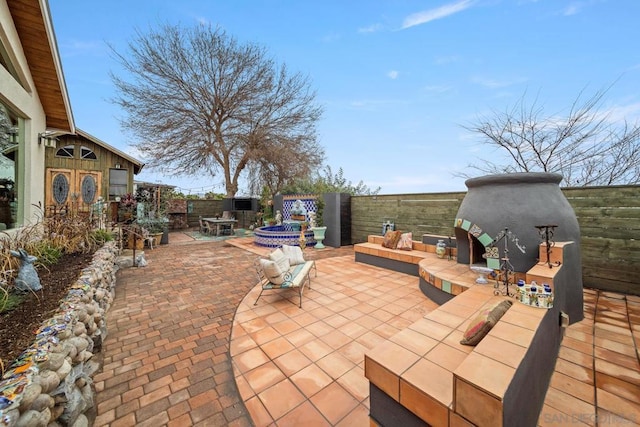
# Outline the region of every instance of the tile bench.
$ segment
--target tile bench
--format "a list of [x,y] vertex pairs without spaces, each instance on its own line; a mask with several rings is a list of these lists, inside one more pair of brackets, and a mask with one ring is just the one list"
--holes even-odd
[[[420,261],[428,257],[435,257],[435,244],[426,243],[423,236],[423,242],[412,241],[412,250],[389,249],[382,246],[384,236],[372,235],[367,236],[367,242],[355,244],[354,249],[356,262],[360,262],[416,276],[420,275],[418,265]],[[451,248],[452,255],[455,255],[455,248]],[[443,236],[434,236],[434,238],[439,237]]]
[[[476,347],[459,344],[469,323],[484,305],[506,297],[494,295],[493,285],[476,285],[472,275],[460,281],[461,291],[432,312],[365,354],[365,376],[370,380],[370,410],[371,424],[383,426],[400,425],[404,427],[429,425],[436,426],[463,426],[467,425],[490,426],[536,425],[557,356],[562,336],[560,307],[565,297],[561,291],[556,295],[559,303],[550,309],[533,308],[516,302]],[[543,279],[551,284],[568,280],[567,272],[561,266],[551,267],[535,265],[526,281]],[[565,243],[557,245],[561,252],[577,245]],[[418,263],[428,263],[428,256]]]

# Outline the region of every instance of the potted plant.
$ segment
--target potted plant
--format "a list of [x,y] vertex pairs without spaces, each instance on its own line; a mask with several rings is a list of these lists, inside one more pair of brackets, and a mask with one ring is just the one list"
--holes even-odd
[[325,238],[325,235],[327,227],[323,225],[323,214],[324,202],[323,195],[321,194],[316,197],[315,203],[316,210],[315,215],[315,221],[316,225],[310,229],[314,232],[314,238],[317,242],[315,246],[316,249],[320,249],[325,248],[322,242]]
[[153,236],[154,240],[154,245],[160,245],[163,234],[165,230],[165,220],[162,218],[143,218],[137,220],[138,225],[142,228],[144,228],[148,231],[150,236]]

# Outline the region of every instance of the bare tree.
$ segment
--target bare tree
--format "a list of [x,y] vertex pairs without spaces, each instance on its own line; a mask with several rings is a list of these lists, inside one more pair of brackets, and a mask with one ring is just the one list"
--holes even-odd
[[270,143],[272,148],[259,159],[253,162],[251,166],[252,172],[252,180],[254,184],[254,194],[261,194],[263,186],[267,189],[271,197],[279,192],[288,184],[296,180],[305,178],[311,175],[313,171],[320,167],[323,159],[317,157],[314,151],[308,149],[308,146],[289,141],[283,141],[279,143]]
[[[221,30],[203,25],[192,28],[164,25],[158,30],[138,35],[128,46],[128,55],[118,53],[112,48],[114,55],[128,75],[128,79],[111,74],[118,92],[114,102],[122,107],[127,116],[121,120],[123,127],[132,133],[142,154],[149,157],[149,165],[172,175],[207,173],[212,176],[222,171],[227,197],[233,197],[238,190],[239,178],[250,163],[262,163],[276,153],[281,158],[294,157],[296,162],[313,165],[324,160],[324,151],[316,140],[316,124],[323,111],[315,102],[315,92],[311,90],[308,78],[298,73],[290,75],[285,65],[277,66],[273,59],[268,58],[264,49],[254,44],[241,44]],[[296,156],[300,152],[309,153],[306,157]]]
[[503,113],[496,112],[492,117],[480,117],[476,123],[464,127],[468,130],[480,135],[483,142],[507,154],[510,161],[504,164],[483,160],[482,164],[469,165],[474,169],[487,173],[531,172],[540,171],[559,173],[563,175],[565,185],[574,186],[633,184],[640,182],[640,127],[637,123],[633,125],[613,121],[610,113],[602,113],[604,97],[610,87],[599,91],[583,102],[583,90],[571,106],[565,118],[555,115],[546,116],[536,97],[532,105],[527,107],[524,94],[513,108]]

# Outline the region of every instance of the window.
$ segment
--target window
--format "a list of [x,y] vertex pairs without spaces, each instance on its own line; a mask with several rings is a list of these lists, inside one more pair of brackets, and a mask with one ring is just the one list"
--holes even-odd
[[110,169],[109,176],[109,199],[112,200],[116,197],[122,196],[127,194],[128,180],[128,171],[125,169]]
[[73,158],[75,149],[74,145],[68,145],[66,146],[61,148],[57,150],[56,155],[56,157],[58,157]]
[[0,230],[13,228],[17,225],[19,212],[18,197],[20,193],[19,189],[16,185],[20,165],[19,158],[21,150],[18,118],[14,116],[1,102],[0,105]]
[[0,65],[2,65],[15,79],[17,81],[21,84],[20,80],[11,60],[8,52],[5,47],[3,43],[0,42]]
[[95,153],[90,149],[84,146],[81,146],[81,159],[86,159],[97,160],[97,157]]

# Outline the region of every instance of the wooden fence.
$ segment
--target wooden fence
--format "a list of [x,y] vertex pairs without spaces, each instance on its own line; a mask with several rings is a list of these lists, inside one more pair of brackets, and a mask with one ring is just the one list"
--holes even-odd
[[[618,292],[640,295],[640,186],[613,186],[605,187],[566,188],[562,190],[575,211],[581,230],[581,246],[584,286]],[[351,201],[351,238],[354,243],[366,241],[368,234],[381,234],[383,221],[388,220],[396,224],[396,229],[412,231],[416,237],[426,233],[448,236],[454,233],[453,223],[459,207],[466,193],[462,192],[436,193],[366,196],[354,196]]]

